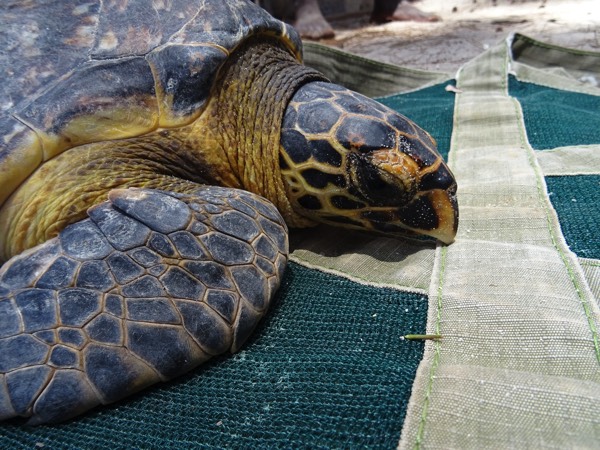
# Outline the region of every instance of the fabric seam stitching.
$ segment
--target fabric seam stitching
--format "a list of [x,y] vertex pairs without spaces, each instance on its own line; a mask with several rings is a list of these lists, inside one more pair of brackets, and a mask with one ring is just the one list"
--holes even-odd
[[[437,341],[433,343],[434,347],[434,355],[429,374],[429,378],[422,407],[421,418],[417,432],[414,448],[420,450],[428,417],[428,411],[435,375],[439,364],[441,349],[441,343]],[[446,265],[447,246],[441,247],[440,264],[440,273],[438,278],[437,301],[436,314],[435,333],[440,335],[441,329],[440,325],[441,321],[441,316],[443,285],[443,279],[445,275]],[[460,100],[460,92],[455,97],[453,120],[453,135],[458,136],[459,125],[456,119],[459,108]],[[448,162],[452,168],[455,166],[456,158],[456,151],[452,150],[457,147],[455,141],[452,145],[449,153]],[[459,85],[459,80],[460,70],[456,77],[456,85]],[[505,65],[507,65],[507,58],[505,58]]]
[[381,283],[368,280],[359,276],[349,274],[333,267],[325,265],[314,264],[296,255],[290,255],[289,260],[306,268],[317,270],[321,272],[340,276],[357,283],[372,287],[377,287],[393,289],[404,292],[410,292],[418,294],[426,294],[426,290],[423,288],[401,284]]
[[580,264],[584,266],[595,267],[600,267],[600,262],[596,262],[588,260],[584,260],[580,259]]
[[574,48],[563,47],[539,41],[526,35],[520,33],[516,33],[516,39],[526,42],[531,45],[542,48],[548,50],[553,50],[562,53],[569,54],[575,56],[588,56],[596,58],[600,58],[600,53],[595,52],[591,51],[574,49]]
[[556,90],[560,90],[583,95],[588,95],[596,97],[600,96],[600,93],[596,92],[591,92],[587,85],[582,83],[565,78],[569,83],[565,82],[565,84],[560,86],[551,79],[547,77],[542,80],[542,75],[536,79],[523,72],[524,69],[520,69],[520,66],[524,66],[531,69],[536,69],[535,67],[529,66],[523,63],[517,63],[521,65],[516,67],[516,68],[512,73],[515,77],[519,81]]
[[[422,76],[430,76],[434,79],[434,76],[447,76],[447,74],[443,72],[439,72],[415,69],[405,67],[383,62],[370,60],[370,59],[348,52],[347,55],[349,59],[364,62],[372,66],[387,70],[387,73],[392,73],[397,76],[398,73],[407,73]],[[324,54],[335,55],[343,52],[319,44],[309,46]]]
[[[423,409],[415,443],[415,449],[420,449],[424,433],[425,425],[427,421],[428,411],[433,385],[435,374],[439,365],[441,342],[434,342],[435,352],[429,374],[429,378],[424,400],[423,403]],[[435,328],[435,334],[440,334],[441,313],[442,305],[443,280],[445,275],[447,247],[443,246],[441,249],[441,253],[440,257],[441,261],[439,278],[438,279],[439,283],[437,291],[437,308]]]
[[598,334],[590,309],[588,302],[582,292],[581,287],[575,276],[573,268],[563,250],[558,244],[556,233],[552,225],[551,212],[548,204],[545,198],[539,172],[532,159],[535,156],[529,146],[524,135],[523,120],[523,116],[517,99],[511,97],[517,115],[520,119],[519,132],[521,143],[527,152],[529,164],[534,171],[536,178],[536,184],[538,195],[545,213],[547,226],[553,246],[558,253],[567,270],[568,275],[576,291],[578,297],[583,308],[592,336],[596,358],[600,365],[600,344]]

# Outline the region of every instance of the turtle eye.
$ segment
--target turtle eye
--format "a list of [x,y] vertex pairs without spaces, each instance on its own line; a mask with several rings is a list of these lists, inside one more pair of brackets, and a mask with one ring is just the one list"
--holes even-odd
[[350,178],[354,187],[358,192],[367,202],[373,206],[402,206],[409,202],[414,196],[416,192],[416,183],[408,177],[405,177],[398,173],[393,174],[382,169],[373,163],[371,155],[352,153],[348,155],[349,163]]

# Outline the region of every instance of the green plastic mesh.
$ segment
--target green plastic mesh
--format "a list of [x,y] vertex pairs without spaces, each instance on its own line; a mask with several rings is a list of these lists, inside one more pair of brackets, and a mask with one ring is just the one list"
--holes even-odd
[[395,110],[405,115],[429,132],[436,139],[438,146],[438,150],[447,161],[452,131],[455,98],[455,94],[445,90],[445,88],[450,82],[446,82],[423,89],[409,93],[391,96],[377,99],[382,103]]
[[90,413],[77,420],[60,426],[27,428],[12,422],[0,427],[1,448],[35,448],[36,442],[53,449],[72,448],[114,449],[119,448],[287,448],[353,447],[392,448],[397,444],[415,373],[423,352],[423,343],[401,340],[406,333],[423,333],[426,324],[427,298],[421,295],[366,286],[291,263],[271,311],[242,351],[234,356],[221,358],[168,385],[142,392],[134,398]]
[[600,234],[597,229],[600,222],[600,175],[586,175],[584,176],[559,176],[545,177],[551,201],[558,215],[563,234],[572,251],[580,257],[600,259]]
[[529,141],[534,149],[540,150],[566,146],[595,144],[600,142],[600,97],[550,88],[517,80],[514,76],[509,76],[509,95],[517,98],[521,104]]

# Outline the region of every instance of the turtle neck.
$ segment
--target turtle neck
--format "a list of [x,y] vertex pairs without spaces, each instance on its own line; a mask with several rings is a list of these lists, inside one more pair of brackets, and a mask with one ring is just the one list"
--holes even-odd
[[230,56],[219,72],[208,107],[201,120],[194,125],[194,133],[205,138],[208,134],[214,147],[201,156],[211,167],[215,183],[245,189],[263,196],[274,203],[290,226],[305,226],[312,223],[295,212],[288,200],[279,165],[280,136],[282,119],[291,98],[297,89],[308,82],[326,79],[322,74],[299,63],[284,44],[275,38],[265,36],[252,38],[239,46]]

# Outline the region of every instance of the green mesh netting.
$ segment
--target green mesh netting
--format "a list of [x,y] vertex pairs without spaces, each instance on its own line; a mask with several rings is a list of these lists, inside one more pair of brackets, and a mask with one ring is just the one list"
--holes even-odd
[[530,83],[519,81],[512,74],[509,78],[509,95],[517,98],[521,104],[529,141],[534,149],[540,150],[566,146],[595,144],[600,142],[600,97],[554,89]]
[[405,115],[414,121],[420,126],[429,132],[436,140],[438,144],[438,150],[447,161],[452,131],[455,98],[455,94],[445,90],[445,87],[451,82],[445,82],[433,86],[410,93],[391,96],[377,99],[382,103],[395,110]]
[[581,257],[600,259],[600,234],[598,230],[600,222],[600,175],[587,175],[583,176],[557,176],[545,177],[551,201],[558,215],[563,234],[572,251]]
[[0,448],[35,448],[36,444],[54,449],[73,448],[115,449],[120,448],[281,448],[357,447],[394,448],[397,444],[415,373],[423,352],[423,343],[401,340],[406,333],[423,333],[426,324],[427,298],[422,295],[366,286],[291,263],[272,309],[243,350],[233,357],[223,357],[168,385],[144,391],[134,398],[90,413],[77,420],[60,426],[27,428],[10,421],[0,427]]

